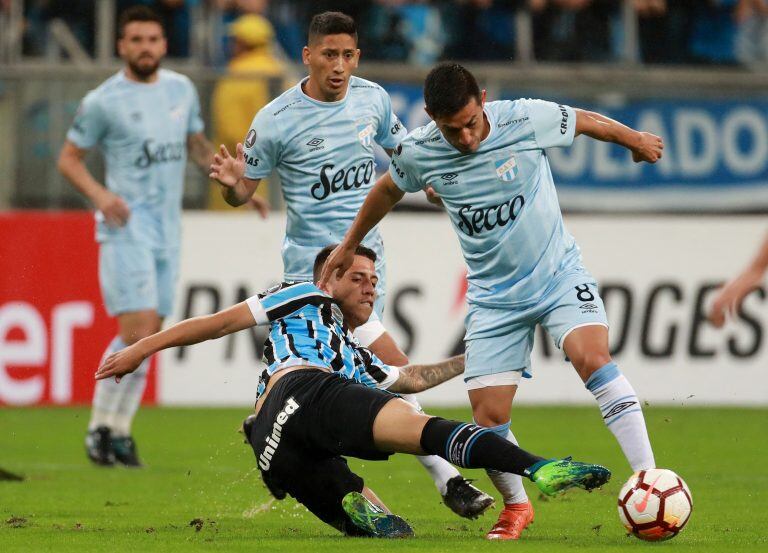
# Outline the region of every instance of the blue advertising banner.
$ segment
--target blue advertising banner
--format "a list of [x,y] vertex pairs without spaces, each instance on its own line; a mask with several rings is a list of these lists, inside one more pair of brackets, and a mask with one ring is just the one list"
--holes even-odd
[[[637,129],[657,134],[665,140],[664,158],[654,165],[632,161],[630,152],[618,146],[583,137],[577,138],[571,147],[547,150],[563,208],[569,209],[603,211],[710,211],[733,210],[768,211],[768,101],[762,98],[712,101],[680,98],[636,101],[609,105],[573,103],[574,107],[592,109]],[[387,83],[395,109],[409,130],[427,122],[420,87]],[[512,99],[519,96],[511,92],[501,94],[502,98]],[[543,98],[569,103],[563,98]]]

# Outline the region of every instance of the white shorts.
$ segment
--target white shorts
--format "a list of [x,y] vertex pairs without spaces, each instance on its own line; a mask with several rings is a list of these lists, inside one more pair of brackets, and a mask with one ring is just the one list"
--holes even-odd
[[489,387],[511,385],[518,385],[523,375],[523,370],[512,370],[503,372],[472,377],[465,381],[466,389],[471,390]]

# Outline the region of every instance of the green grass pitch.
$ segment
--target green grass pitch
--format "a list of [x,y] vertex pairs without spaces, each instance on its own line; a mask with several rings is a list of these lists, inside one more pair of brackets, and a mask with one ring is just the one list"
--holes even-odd
[[[24,482],[0,481],[0,552],[35,551],[329,551],[473,551],[512,548],[522,551],[617,551],[656,548],[686,551],[768,551],[765,527],[768,520],[768,471],[764,460],[768,410],[646,407],[646,415],[659,466],[675,469],[691,486],[695,509],[685,532],[672,541],[652,545],[625,535],[616,513],[616,494],[630,472],[615,441],[603,425],[596,408],[515,408],[514,421],[515,434],[527,448],[542,455],[563,456],[603,463],[614,471],[614,479],[603,489],[590,494],[578,490],[547,500],[528,485],[536,510],[536,521],[518,543],[491,543],[481,538],[494,522],[497,510],[474,522],[458,518],[443,506],[431,482],[416,460],[400,454],[388,462],[352,462],[353,467],[392,509],[407,519],[416,530],[415,540],[385,541],[345,538],[317,520],[293,500],[271,501],[257,473],[253,454],[235,431],[247,409],[142,409],[133,429],[147,468],[137,470],[96,468],[87,464],[82,445],[87,409],[0,409],[0,468],[26,476]],[[494,492],[483,471],[465,470],[485,491]],[[435,409],[432,413],[468,421],[470,411]]]

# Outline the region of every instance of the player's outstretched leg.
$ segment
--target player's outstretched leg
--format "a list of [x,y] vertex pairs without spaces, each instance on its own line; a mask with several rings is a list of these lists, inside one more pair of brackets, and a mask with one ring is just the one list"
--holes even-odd
[[395,514],[387,513],[367,499],[361,492],[349,492],[342,500],[342,508],[356,527],[366,535],[373,537],[386,538],[402,538],[413,537],[413,530],[405,520]]
[[[439,456],[433,455],[427,456],[417,456],[418,460],[430,474],[442,498],[445,505],[458,515],[465,518],[474,519],[478,517],[494,505],[494,498],[472,485],[470,481],[464,478],[455,467]],[[403,395],[403,399],[415,407],[418,411],[423,413],[421,406],[413,395]]]
[[500,437],[491,430],[474,425],[432,417],[427,421],[422,430],[421,446],[424,451],[442,456],[458,466],[468,468],[485,468],[518,474],[530,478],[544,494],[551,495],[575,487],[590,490],[603,485],[610,479],[611,472],[603,466],[573,461],[569,458],[558,460],[547,460],[526,451]]

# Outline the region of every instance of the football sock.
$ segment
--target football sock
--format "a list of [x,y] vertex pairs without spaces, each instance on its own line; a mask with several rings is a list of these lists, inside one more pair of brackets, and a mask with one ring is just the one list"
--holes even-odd
[[617,439],[629,463],[634,471],[655,468],[655,462],[646,427],[640,403],[634,390],[629,382],[620,371],[615,363],[611,362],[600,368],[591,375],[584,385],[594,396],[597,401],[605,423]]
[[[461,475],[455,467],[439,456],[430,455],[428,456],[417,456],[418,460],[429,473],[441,496],[445,496],[447,492],[447,483],[450,479]],[[403,395],[402,398],[417,408],[419,412],[424,412],[414,395]]]
[[133,420],[141,402],[146,386],[148,371],[151,357],[144,360],[138,368],[132,373],[123,376],[119,385],[121,388],[121,395],[118,400],[113,420],[113,435],[116,437],[126,437],[131,435],[131,429]]
[[[527,502],[528,498],[520,475],[494,470],[486,470],[487,474],[495,487],[501,494],[505,504],[514,504]],[[510,423],[509,422],[489,428],[495,433],[515,445],[519,444],[510,429]]]
[[[92,403],[91,418],[87,430],[92,431],[99,427],[104,426],[112,428],[114,421],[114,417],[122,390],[120,384],[116,382],[113,378],[96,381]],[[99,366],[103,363],[109,355],[122,349],[126,346],[118,335],[109,344],[101,360]]]
[[458,466],[468,468],[482,468],[528,476],[527,470],[544,459],[531,454],[496,434],[492,429],[455,421],[446,420],[439,417],[433,417],[425,424],[420,441],[423,451],[440,456]]

